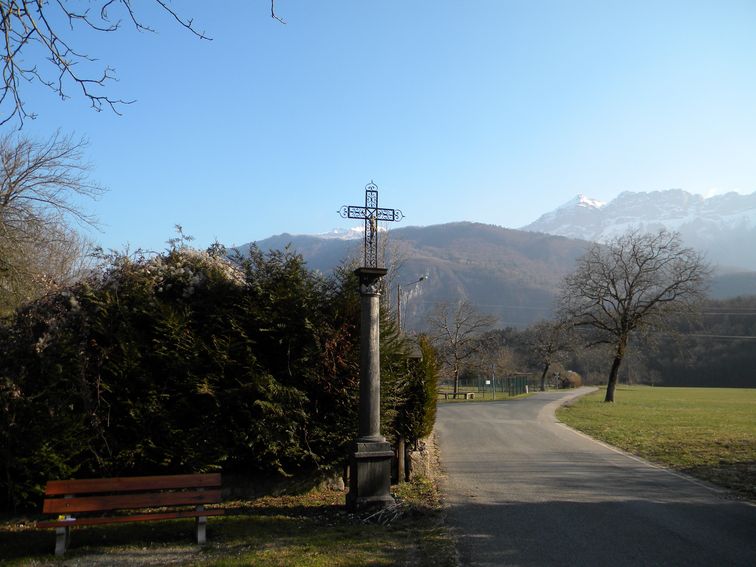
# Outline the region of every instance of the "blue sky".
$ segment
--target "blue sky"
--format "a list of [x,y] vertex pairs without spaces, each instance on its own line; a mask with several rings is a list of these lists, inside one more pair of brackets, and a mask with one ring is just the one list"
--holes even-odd
[[177,223],[203,247],[214,241],[235,245],[281,233],[315,233],[356,224],[336,215],[340,205],[361,203],[365,184],[372,180],[379,186],[381,205],[403,209],[403,226],[470,220],[517,228],[581,193],[607,201],[621,192],[680,188],[698,194],[756,191],[756,2],[708,2],[446,1],[276,0],[276,9],[286,26],[270,18],[268,0],[207,2],[189,0],[172,4],[214,40],[201,41],[150,6],[140,14],[158,33],[138,33],[126,24],[118,34],[74,33],[78,48],[117,69],[118,82],[109,86],[109,95],[137,101],[122,108],[123,115],[93,112],[75,91],[67,102],[32,85],[24,87],[28,107],[40,116],[24,124],[24,133],[45,138],[56,130],[88,137],[93,176],[110,191],[88,208],[100,218],[103,230],[90,236],[106,248],[162,249]]

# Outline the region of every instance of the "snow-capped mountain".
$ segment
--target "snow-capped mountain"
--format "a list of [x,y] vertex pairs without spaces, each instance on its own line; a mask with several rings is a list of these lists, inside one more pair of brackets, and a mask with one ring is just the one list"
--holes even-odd
[[691,194],[679,189],[662,191],[644,192],[624,192],[606,204],[580,195],[523,228],[525,230],[593,241],[604,242],[631,229],[638,229],[642,231],[655,231],[662,228],[679,232],[687,245],[705,251],[710,261],[720,266],[756,270],[756,192],[749,195],[729,193],[708,198]]
[[557,209],[571,208],[598,209],[606,205],[605,202],[595,199],[590,198],[582,194],[578,194],[578,195]]
[[[293,235],[296,236],[310,237],[327,240],[344,240],[346,241],[362,239],[364,236],[364,226],[357,226],[346,229],[347,228],[335,228],[327,232],[308,235],[305,234]],[[387,228],[378,225],[378,231],[383,233],[387,232]]]
[[364,227],[354,227],[349,229],[339,228],[333,229],[327,232],[314,235],[313,236],[324,239],[349,240],[362,239],[364,234]]
[[[404,227],[392,230],[390,240],[400,259],[395,276],[389,287],[388,301],[394,301],[397,283],[414,282],[422,275],[429,276],[420,285],[406,289],[412,291],[404,305],[403,318],[407,329],[421,330],[438,303],[454,303],[460,298],[468,298],[484,312],[497,318],[501,326],[521,327],[551,316],[562,278],[574,269],[576,259],[584,254],[588,245],[586,241],[469,222],[459,222],[421,227]],[[309,268],[327,274],[352,259],[358,262],[363,259],[362,230],[345,231],[357,235],[358,239],[345,239],[332,236],[279,234],[254,243],[264,252],[289,248],[303,256]],[[744,295],[756,295],[756,273],[741,270],[716,276],[710,289],[711,297],[719,299]],[[584,198],[574,200],[573,207],[566,207],[559,217],[571,209],[581,211],[602,210],[602,205]],[[750,240],[743,240],[733,249],[748,251],[756,235],[751,233]],[[230,251],[246,255],[250,245],[244,245]]]

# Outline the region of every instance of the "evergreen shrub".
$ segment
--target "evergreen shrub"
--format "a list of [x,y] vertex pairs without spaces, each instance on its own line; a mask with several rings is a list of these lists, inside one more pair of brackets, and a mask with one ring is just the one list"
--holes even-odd
[[356,324],[359,304],[344,277],[326,278],[307,270],[301,257],[286,250],[265,254],[252,247],[249,257],[235,265],[223,257],[174,245],[172,249],[155,257],[112,255],[98,272],[74,286],[25,306],[0,331],[0,508],[13,510],[36,504],[47,479],[212,471],[295,475],[334,467],[344,458],[356,431],[358,368]]

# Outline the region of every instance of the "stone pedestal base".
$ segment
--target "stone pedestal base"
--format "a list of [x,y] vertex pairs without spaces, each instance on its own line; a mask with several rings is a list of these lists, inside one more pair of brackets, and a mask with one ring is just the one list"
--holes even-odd
[[391,463],[394,454],[391,445],[385,442],[367,442],[357,441],[355,450],[350,457],[350,488],[346,501],[347,507],[351,510],[361,510],[369,508],[382,508],[395,504],[394,500],[390,493]]

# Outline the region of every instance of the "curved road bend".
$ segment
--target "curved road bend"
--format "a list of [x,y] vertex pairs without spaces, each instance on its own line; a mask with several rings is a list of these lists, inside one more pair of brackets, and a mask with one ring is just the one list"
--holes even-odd
[[441,487],[447,506],[449,521],[455,532],[461,565],[517,566],[635,566],[658,565],[703,566],[756,566],[756,506],[733,500],[725,493],[607,447],[556,422],[553,411],[567,399],[590,390],[585,388],[576,391],[539,393],[523,400],[504,402],[443,404],[438,406],[437,430],[444,478]]

